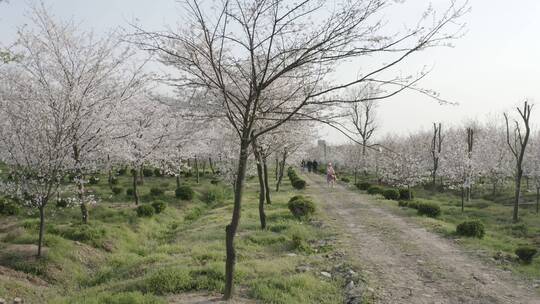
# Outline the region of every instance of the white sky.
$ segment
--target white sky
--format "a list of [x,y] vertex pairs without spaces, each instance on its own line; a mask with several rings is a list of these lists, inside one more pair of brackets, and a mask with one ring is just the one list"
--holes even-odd
[[[446,99],[459,102],[459,106],[442,106],[418,94],[408,93],[386,100],[379,107],[380,134],[390,132],[407,133],[422,128],[430,128],[432,122],[439,121],[456,124],[471,118],[487,119],[488,114],[501,113],[522,102],[525,97],[540,103],[540,0],[507,1],[503,0],[470,0],[471,12],[463,19],[467,24],[467,35],[456,42],[454,48],[439,48],[423,52],[409,59],[401,68],[407,72],[418,70],[427,65],[435,69],[428,78],[422,81],[421,86],[436,90]],[[162,29],[164,25],[179,23],[180,7],[174,0],[91,0],[43,0],[56,16],[63,18],[73,18],[84,27],[93,28],[97,33],[119,26],[125,26],[136,17],[146,29]],[[0,44],[6,45],[13,41],[17,27],[25,23],[25,13],[31,0],[10,0],[8,4],[0,4]],[[385,17],[392,21],[407,16],[417,16],[430,1],[424,0],[409,0],[409,4],[399,6]],[[332,131],[323,131],[325,137],[331,142],[341,142],[345,138]],[[540,104],[532,111],[535,123],[540,119]],[[349,66],[344,73],[357,73],[360,67]],[[446,0],[431,0],[436,5],[449,2]]]

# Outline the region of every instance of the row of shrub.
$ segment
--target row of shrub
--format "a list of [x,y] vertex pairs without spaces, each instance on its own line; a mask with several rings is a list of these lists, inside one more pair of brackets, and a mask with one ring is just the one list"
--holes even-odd
[[306,184],[305,180],[301,179],[297,174],[295,170],[291,167],[289,167],[287,171],[288,176],[291,183],[294,188],[297,189],[302,190],[300,189],[305,189],[306,185]]
[[[183,200],[192,200],[194,195],[194,191],[190,186],[186,185],[180,185],[175,191],[175,196]],[[150,190],[150,195],[154,197],[158,197],[164,195],[165,191],[164,189],[157,187],[151,187]],[[120,194],[125,190],[121,187],[112,187],[111,191],[116,195]],[[135,194],[133,188],[127,188],[125,191],[127,196],[131,197]]]
[[158,214],[165,210],[167,206],[166,202],[160,201],[155,201],[150,204],[145,204],[139,205],[136,209],[137,216],[142,217],[150,217],[154,215],[154,214]]
[[405,188],[390,188],[386,189],[382,187],[377,185],[373,185],[367,182],[361,182],[356,184],[356,187],[361,190],[367,191],[368,194],[374,195],[379,194],[384,195],[385,199],[394,200],[410,200],[414,198],[414,195],[412,190]]
[[397,203],[401,207],[406,207],[410,208],[415,209],[417,210],[419,215],[425,215],[433,218],[438,217],[441,213],[441,209],[439,205],[435,203],[428,202],[408,201],[407,201],[402,200]]

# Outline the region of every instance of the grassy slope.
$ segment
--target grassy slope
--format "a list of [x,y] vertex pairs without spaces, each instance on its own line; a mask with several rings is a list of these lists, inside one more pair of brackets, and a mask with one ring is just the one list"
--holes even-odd
[[[502,205],[512,203],[512,189],[507,189],[494,198],[490,196],[491,189],[476,189],[470,202],[465,202],[465,212],[461,213],[461,197],[457,194],[450,191],[441,192],[427,190],[416,186],[415,191],[416,200],[430,202],[440,205],[443,214],[438,218],[419,217],[416,210],[408,208],[400,208],[395,201],[388,201],[379,197],[381,201],[393,207],[400,215],[413,217],[416,221],[429,228],[448,237],[454,238],[468,250],[477,251],[483,257],[494,258],[501,267],[512,270],[528,279],[540,280],[540,257],[536,257],[532,264],[525,265],[517,261],[514,252],[518,246],[527,244],[535,246],[540,249],[540,216],[536,214],[535,206],[524,206],[520,208],[520,222],[516,224],[512,223],[512,206]],[[460,237],[455,235],[456,226],[463,221],[477,219],[482,221],[486,228],[486,236],[482,239]],[[534,192],[525,192],[525,201],[534,201]]]
[[[232,208],[232,196],[226,187],[210,185],[209,180],[204,178],[198,186],[192,178],[186,181],[196,189],[196,198],[190,203],[174,198],[175,182],[173,178],[147,178],[140,190],[143,204],[156,199],[149,196],[149,188],[157,186],[168,189],[160,199],[168,202],[169,207],[162,213],[151,218],[138,218],[126,194],[114,196],[102,177],[102,183],[91,187],[103,201],[91,210],[89,227],[80,226],[80,213],[77,208],[57,209],[52,202],[47,210],[46,257],[40,261],[34,258],[38,222],[35,214],[26,214],[15,217],[0,216],[0,223],[9,228],[0,235],[0,265],[25,273],[35,275],[30,281],[42,279],[48,283],[49,287],[39,287],[26,279],[15,280],[0,275],[0,296],[7,298],[21,296],[29,303],[165,303],[167,295],[197,290],[220,292],[224,284],[224,227],[229,221]],[[281,193],[273,193],[273,204],[267,208],[269,230],[263,231],[259,229],[255,178],[247,183],[241,224],[237,240],[238,262],[236,275],[240,293],[267,303],[342,303],[343,279],[323,279],[318,272],[330,269],[331,263],[325,256],[334,249],[330,245],[319,248],[316,254],[313,249],[315,241],[331,237],[330,232],[309,224],[300,222],[291,216],[286,206],[289,197],[295,194],[286,180]],[[200,201],[206,189],[212,189],[223,199],[211,204]],[[119,177],[119,186],[125,189],[130,186],[130,177]],[[307,272],[296,271],[297,266],[310,266]],[[291,241],[294,235],[301,243]]]

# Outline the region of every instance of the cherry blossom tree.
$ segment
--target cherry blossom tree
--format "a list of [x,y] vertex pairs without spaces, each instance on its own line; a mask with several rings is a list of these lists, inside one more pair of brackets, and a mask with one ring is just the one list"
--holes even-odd
[[45,230],[45,208],[50,200],[56,193],[69,165],[70,151],[72,140],[69,128],[68,111],[56,98],[58,91],[52,90],[26,70],[12,67],[0,70],[3,81],[0,87],[0,150],[1,160],[11,168],[12,182],[4,187],[6,192],[27,206],[38,210],[40,222],[37,255],[41,257]]
[[20,67],[42,85],[44,90],[54,92],[54,97],[59,106],[66,109],[66,119],[72,143],[72,154],[73,170],[78,191],[78,204],[81,209],[83,223],[87,223],[89,218],[88,201],[94,201],[93,197],[88,198],[85,188],[89,174],[97,171],[106,157],[103,150],[111,144],[117,127],[114,123],[119,107],[127,107],[130,99],[141,92],[148,80],[141,67],[132,64],[135,53],[128,45],[122,43],[119,37],[112,32],[101,39],[95,39],[93,32],[81,32],[73,22],[56,21],[43,6],[34,8],[31,16],[32,26],[20,29],[18,42],[16,46],[19,54],[24,58],[18,62]]

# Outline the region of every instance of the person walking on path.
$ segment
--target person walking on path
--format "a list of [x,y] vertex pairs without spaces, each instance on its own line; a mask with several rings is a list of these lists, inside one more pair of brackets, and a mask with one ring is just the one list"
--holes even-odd
[[307,166],[308,172],[311,172],[312,171],[312,167],[313,163],[312,162],[308,160],[307,162]]
[[312,165],[312,170],[314,173],[318,173],[318,164],[316,160],[313,160]]
[[336,180],[336,176],[335,171],[331,163],[328,163],[326,173],[326,177],[328,186],[332,188],[334,187],[334,184]]

